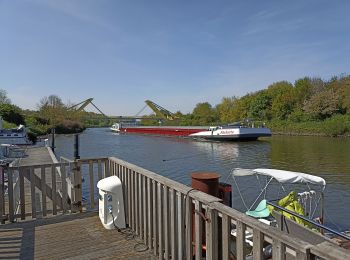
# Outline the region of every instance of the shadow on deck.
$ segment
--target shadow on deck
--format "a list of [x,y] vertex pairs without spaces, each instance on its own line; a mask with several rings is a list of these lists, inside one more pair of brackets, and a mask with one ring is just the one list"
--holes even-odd
[[0,226],[0,259],[154,259],[149,250],[144,252],[137,252],[134,248],[138,242],[134,239],[130,240],[124,234],[120,233],[116,230],[108,230],[104,229],[98,217],[98,212],[86,212],[77,214],[57,216],[43,219],[7,224]]

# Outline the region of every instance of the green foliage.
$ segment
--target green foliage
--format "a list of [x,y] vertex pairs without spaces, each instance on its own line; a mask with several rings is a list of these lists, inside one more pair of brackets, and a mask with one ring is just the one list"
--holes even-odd
[[56,125],[55,127],[56,133],[61,134],[77,133],[82,132],[85,128],[83,124],[79,122],[68,120],[63,120],[63,121]]
[[[286,81],[275,82],[265,89],[239,97],[233,96],[223,97],[221,102],[214,107],[207,102],[198,103],[191,113],[183,114],[178,111],[175,115],[180,119],[171,121],[163,121],[162,125],[180,125],[184,126],[199,125],[214,125],[230,123],[250,118],[256,121],[264,121],[275,132],[299,134],[314,134],[334,136],[343,135],[349,135],[350,131],[350,75],[341,75],[326,81],[319,78],[304,77],[295,81],[294,85]],[[0,114],[6,120],[16,125],[24,123],[23,113],[25,117],[25,122],[33,135],[42,135],[47,133],[55,126],[57,133],[69,133],[81,131],[86,127],[111,126],[115,121],[106,118],[102,115],[89,112],[69,110],[59,97],[55,95],[42,98],[38,106],[39,111],[23,111],[19,108],[11,104],[5,91],[0,90]],[[160,125],[155,115],[153,119],[142,120],[143,125]]]
[[294,94],[297,107],[298,108],[302,108],[305,100],[308,100],[311,95],[312,91],[312,87],[310,78],[306,77],[305,78],[299,79],[295,81],[294,88]]
[[1,105],[0,103],[0,114],[1,116],[4,120],[17,125],[26,123],[24,121],[24,117],[20,108],[14,105],[6,103],[2,103]]
[[285,81],[276,82],[270,85],[265,89],[239,97],[224,97],[221,102],[214,108],[207,102],[197,104],[193,112],[181,117],[180,125],[207,125],[216,123],[223,124],[234,122],[248,118],[256,120],[264,120],[271,129],[276,132],[299,134],[310,134],[335,136],[342,135],[348,135],[350,131],[349,123],[350,109],[350,75],[342,75],[327,81],[317,78],[304,77],[295,81],[294,85]]
[[230,123],[232,119],[233,118],[234,118],[235,111],[235,107],[237,102],[237,98],[235,97],[224,97],[219,105],[217,105],[216,109],[221,122],[226,123]]
[[272,100],[271,109],[271,117],[284,120],[288,118],[288,117],[292,112],[295,106],[296,100],[294,92],[295,92],[292,84],[284,81],[280,82],[278,82],[273,84],[269,86],[267,91]]
[[303,110],[302,109],[297,107],[296,109],[292,111],[288,117],[288,120],[295,123],[308,121],[312,118],[309,115],[305,114]]
[[203,102],[205,103],[198,103],[194,109],[192,113],[193,117],[192,123],[195,125],[208,125],[213,123],[217,121],[217,117],[216,110],[212,108],[212,106],[207,102]]
[[36,134],[30,131],[27,132],[28,136],[28,138],[34,145],[37,141],[37,139],[38,139]]
[[16,124],[10,123],[6,121],[3,121],[3,128],[6,129],[16,128],[18,126]]
[[265,92],[267,91],[260,91],[255,95],[250,104],[249,109],[249,117],[261,119],[268,119],[269,117],[269,112],[271,105],[271,97]]
[[333,136],[338,136],[343,135],[347,133],[350,133],[350,116],[342,115],[336,115],[324,121],[324,131],[326,135]]
[[50,132],[51,126],[48,120],[43,118],[39,115],[39,113],[31,111],[26,111],[25,121],[26,125],[29,129],[29,130],[32,134],[37,136],[42,135],[44,135]]

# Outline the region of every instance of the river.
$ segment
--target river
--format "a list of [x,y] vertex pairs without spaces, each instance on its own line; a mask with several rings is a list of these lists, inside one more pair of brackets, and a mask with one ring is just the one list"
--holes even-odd
[[[119,135],[110,131],[106,128],[90,128],[80,135],[80,152],[81,158],[114,156],[185,184],[190,184],[190,173],[201,171],[214,171],[221,175],[221,181],[228,182],[233,185],[233,207],[243,211],[244,209],[241,197],[230,174],[233,168],[272,168],[303,172],[323,177],[327,183],[325,194],[326,224],[337,230],[350,230],[349,216],[350,212],[350,138],[342,138],[313,137],[295,136],[275,136],[252,142],[220,142],[198,141],[184,138],[138,135]],[[253,179],[243,180],[247,177],[237,177],[243,179],[236,180],[246,204],[253,203],[259,192],[259,182],[254,183]],[[73,135],[59,135],[56,139],[56,152],[58,156],[73,157]]]

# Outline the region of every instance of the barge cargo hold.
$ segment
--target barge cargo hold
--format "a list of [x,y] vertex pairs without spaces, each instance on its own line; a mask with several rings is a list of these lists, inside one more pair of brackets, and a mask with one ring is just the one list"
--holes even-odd
[[203,139],[221,141],[251,141],[256,140],[260,137],[267,137],[271,136],[271,130],[265,127],[260,127],[244,126],[240,124],[234,124],[223,126],[210,127],[204,126],[143,126],[132,124],[115,123],[111,128],[111,130],[120,133],[148,134],[153,135],[159,135],[172,136],[187,137],[197,139]]
[[208,127],[198,126],[194,127],[188,126],[146,126],[134,125],[119,123],[117,123],[112,125],[111,130],[120,133],[129,133],[142,134],[159,135],[163,135],[176,136],[185,137],[198,132],[205,131],[209,128]]

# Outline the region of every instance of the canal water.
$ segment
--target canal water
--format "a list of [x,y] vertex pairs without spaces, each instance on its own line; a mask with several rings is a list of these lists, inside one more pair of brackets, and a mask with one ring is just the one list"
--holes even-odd
[[[81,158],[114,156],[185,184],[191,184],[190,173],[201,171],[213,171],[219,173],[222,181],[231,183],[233,188],[233,207],[242,211],[246,211],[242,198],[249,207],[260,193],[260,188],[265,185],[263,181],[244,177],[232,178],[230,174],[234,168],[272,168],[303,172],[316,175],[325,179],[327,183],[325,194],[326,224],[339,231],[350,229],[350,138],[305,137],[299,136],[276,136],[252,142],[221,142],[201,141],[183,138],[140,135],[120,135],[112,132],[106,128],[91,128],[80,135],[80,152]],[[56,152],[58,156],[73,158],[73,135],[59,135],[56,140]],[[240,187],[238,192],[236,184]],[[277,186],[272,185],[272,189]]]

